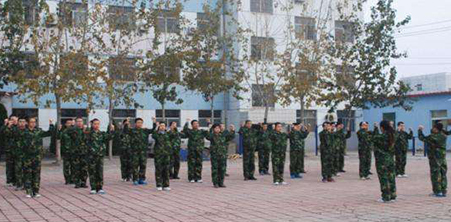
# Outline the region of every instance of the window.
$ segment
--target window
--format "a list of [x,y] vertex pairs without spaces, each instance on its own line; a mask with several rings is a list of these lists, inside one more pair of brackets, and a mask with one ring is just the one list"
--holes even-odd
[[302,68],[300,63],[296,63],[296,74],[299,78],[301,80],[305,83],[310,85],[315,86],[318,84],[318,80],[316,75],[312,72],[303,68]]
[[14,108],[12,111],[12,115],[16,116],[20,118],[28,118],[33,117],[37,118],[37,123],[39,123],[38,118],[38,109],[19,108],[18,108]]
[[295,29],[296,37],[300,39],[309,40],[316,40],[317,38],[317,32],[316,28],[315,19],[314,18],[300,17],[295,17]]
[[61,56],[60,59],[60,75],[61,79],[68,81],[70,81],[76,76],[81,75],[85,75],[88,71],[88,56],[84,55],[80,53],[68,53],[66,54]]
[[[317,125],[317,111],[315,110],[304,110],[304,125],[306,125],[310,124],[313,130]],[[298,123],[302,123],[301,116],[301,110],[296,110],[296,122]]]
[[24,19],[26,24],[29,25],[33,25],[39,21],[39,12],[38,1],[27,0],[23,0]]
[[83,25],[87,23],[88,15],[88,5],[83,3],[67,2],[63,3],[60,3],[60,11],[63,11],[60,15],[63,22],[65,26],[78,26]]
[[393,122],[394,126],[396,126],[396,113],[392,112],[393,113],[383,113],[383,120],[389,121]]
[[83,119],[83,121],[86,125],[88,122],[88,114],[86,109],[62,109],[61,112],[61,122],[63,123],[68,120],[71,119],[75,119],[78,117],[82,117]]
[[423,87],[422,84],[418,84],[416,85],[415,86],[416,90],[419,91],[423,91]]
[[273,0],[251,0],[251,12],[264,13],[268,13],[272,14],[273,12]]
[[136,24],[133,17],[134,12],[134,8],[132,7],[120,6],[109,6],[108,10],[107,11],[109,15],[109,24],[110,28],[118,30],[133,29],[135,28]]
[[337,113],[338,121],[342,122],[344,124],[345,128],[348,126],[348,122],[350,121],[350,129],[351,131],[355,131],[355,112],[353,109],[351,112],[351,117],[349,117],[349,114],[347,110],[338,110]]
[[210,120],[212,124],[217,124],[221,123],[222,119],[221,117],[222,111],[220,110],[214,110],[214,119],[211,118],[211,110],[199,110],[198,112],[199,120],[198,120],[201,127],[208,127],[208,124],[207,119],[211,119]]
[[128,118],[130,119],[130,124],[133,126],[136,116],[136,110],[132,109],[113,109],[113,113],[112,114],[114,123],[121,126],[123,121]]
[[[176,122],[178,127],[180,126],[180,110],[165,110],[165,119],[166,119],[165,123],[168,125],[172,122]],[[160,108],[160,110],[156,110],[156,121],[159,122],[163,122],[163,112]]]
[[117,57],[110,57],[108,66],[108,70],[110,78],[117,80],[124,81],[133,81],[136,73],[136,59],[132,58],[122,57],[124,56],[119,56]]
[[166,33],[178,33],[180,29],[179,28],[179,21],[178,17],[174,11],[172,11],[166,10],[168,11],[164,11],[160,12],[160,14],[158,18],[158,22],[157,29],[159,32]]
[[215,35],[219,35],[220,31],[220,25],[219,18],[215,18],[207,17],[209,16],[205,13],[197,13],[197,29],[202,32],[204,30],[205,30],[209,32],[212,30],[208,30],[215,27],[217,27],[217,30],[215,30]]
[[31,53],[22,53],[18,56],[19,58],[20,70],[18,71],[22,72],[24,72],[19,75],[23,76],[28,79],[34,78],[35,75],[34,72],[39,69],[39,65],[38,58],[36,58],[35,54]]
[[[269,107],[275,107],[275,94],[274,87],[267,85],[265,88],[263,85],[259,84],[253,84],[252,87],[252,106],[255,107],[265,107],[266,102],[267,102]],[[269,96],[272,95],[274,96]]]
[[251,36],[251,58],[255,60],[266,60],[273,61],[274,59],[275,42],[273,38],[267,37],[257,37],[253,36],[252,38]]
[[355,37],[353,31],[353,24],[349,22],[341,21],[335,21],[335,40],[338,42],[350,42],[350,43],[354,42]]
[[355,84],[354,73],[354,67],[350,66],[346,66],[348,67],[345,69],[341,65],[337,65],[336,68],[336,76],[337,84],[340,86],[345,86],[349,85],[353,86]]
[[446,118],[447,116],[447,110],[431,110],[431,118],[435,119],[440,118]]

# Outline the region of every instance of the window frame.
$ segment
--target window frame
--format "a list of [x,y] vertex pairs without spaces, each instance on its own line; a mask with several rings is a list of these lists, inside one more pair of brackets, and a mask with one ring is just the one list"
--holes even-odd
[[317,39],[317,30],[315,20],[314,18],[307,17],[295,16],[295,23],[294,21],[295,27],[295,33],[297,38],[304,40],[309,40],[316,41]]
[[[181,125],[181,110],[179,109],[165,109],[165,113],[166,113],[165,117],[166,121],[165,122],[168,127],[169,125],[169,123],[173,121],[177,123],[177,127],[180,127]],[[162,109],[159,109],[155,110],[155,117],[157,122],[162,122],[163,120],[162,113]],[[173,114],[177,114],[177,115],[173,115]],[[171,113],[172,111],[172,115]],[[176,116],[178,115],[178,117]],[[168,115],[169,114],[171,115]]]
[[[305,109],[304,112],[304,119],[305,125],[310,124],[313,128],[317,127],[318,123],[318,115],[317,117],[318,110],[310,109]],[[296,121],[297,123],[301,123],[301,110],[299,109],[297,110],[296,111]],[[307,114],[313,114],[311,115],[305,115]]]
[[[251,55],[251,59],[259,61],[274,61],[275,53],[275,42],[274,38],[270,37],[251,36],[251,49],[250,51]],[[265,47],[266,49],[270,49],[265,52],[264,53]]]
[[210,119],[212,125],[213,124],[218,124],[222,123],[222,110],[214,110],[214,117],[212,121],[211,116],[211,110],[198,110],[198,121],[200,126],[203,127],[208,127],[207,119]]
[[347,124],[350,118],[351,123],[350,126],[351,132],[355,132],[356,130],[356,110],[351,110],[351,113],[353,113],[353,117],[349,118],[348,115],[347,110],[337,110],[337,121],[341,121],[344,125],[346,129],[347,125]]

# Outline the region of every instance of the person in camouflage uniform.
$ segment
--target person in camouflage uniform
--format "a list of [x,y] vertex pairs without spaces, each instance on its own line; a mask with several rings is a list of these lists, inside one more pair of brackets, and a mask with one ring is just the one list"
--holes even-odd
[[173,151],[171,136],[166,130],[166,124],[161,122],[158,126],[158,129],[152,136],[155,141],[154,151],[155,157],[154,155],[155,167],[155,174],[157,190],[163,190],[170,191],[169,182],[169,174],[171,163],[171,155]]
[[324,122],[322,126],[323,130],[319,133],[320,141],[320,152],[322,179],[323,177],[322,182],[334,182],[334,179],[332,178],[333,174],[333,150],[332,152],[333,146],[333,137],[331,124],[328,122]]
[[423,126],[419,126],[418,135],[419,139],[424,142],[428,149],[428,156],[430,168],[430,176],[432,184],[433,196],[440,197],[446,197],[447,193],[447,172],[446,149],[446,143],[447,137],[445,133],[443,133],[443,124],[437,123],[433,126],[432,133],[428,136],[423,135]]
[[23,171],[23,161],[24,157],[23,144],[21,144],[21,138],[23,138],[26,130],[27,123],[25,118],[19,118],[18,121],[17,127],[13,125],[9,125],[7,129],[5,131],[5,135],[8,137],[13,139],[13,143],[12,156],[14,160],[14,168],[15,182],[16,190],[20,190],[23,189],[24,184]]
[[280,123],[275,123],[274,127],[274,131],[272,132],[270,136],[272,147],[271,151],[272,153],[272,159],[273,179],[274,185],[284,185],[288,184],[284,181],[283,177],[286,156],[287,144],[288,137],[287,133],[282,132],[282,124]]
[[257,143],[258,135],[258,131],[252,128],[252,123],[250,120],[246,120],[244,126],[240,128],[240,129],[238,133],[242,136],[243,154],[243,168],[244,180],[258,180],[254,177],[255,165],[255,151]]
[[[221,132],[224,133],[231,133],[226,129],[225,124],[222,124],[221,122],[220,126]],[[227,159],[225,163],[226,164],[225,171],[225,177],[227,177],[230,175],[227,172]],[[226,141],[225,146],[227,149],[228,152],[229,142],[229,141]],[[233,132],[234,135],[233,136],[235,139],[235,132]]]
[[269,137],[271,132],[268,128],[268,124],[266,123],[262,123],[261,126],[261,130],[259,131],[258,138],[258,155],[259,171],[260,175],[270,175],[269,170],[269,164],[271,152],[271,142],[270,137]]
[[88,156],[89,162],[89,179],[91,191],[90,193],[93,194],[99,193],[100,194],[105,194],[105,191],[103,189],[104,182],[103,181],[103,162],[104,154],[106,150],[106,145],[109,141],[113,139],[114,135],[114,126],[111,124],[108,132],[100,132],[100,121],[97,119],[93,119],[91,122],[91,128],[89,131],[85,131],[86,137],[86,143],[89,148]]
[[4,121],[4,125],[0,128],[0,132],[3,136],[4,134],[5,142],[5,166],[6,180],[7,186],[11,186],[15,185],[15,173],[14,169],[15,163],[15,159],[13,155],[13,151],[15,147],[16,143],[15,142],[15,138],[7,135],[6,132],[9,124],[13,128],[17,127],[17,117],[13,116],[12,115],[9,119],[5,119]]
[[44,152],[42,139],[45,137],[50,137],[54,131],[52,120],[49,120],[50,126],[48,131],[44,131],[40,128],[36,128],[36,118],[29,118],[28,123],[28,128],[24,131],[24,135],[19,142],[22,147],[24,154],[23,164],[24,174],[24,184],[28,198],[42,196],[39,194],[40,184],[41,162]]
[[177,123],[175,122],[171,122],[170,127],[168,133],[170,137],[171,145],[172,149],[171,150],[170,172],[170,178],[173,179],[180,179],[178,175],[179,175],[180,165],[180,160],[181,140],[181,135],[179,131],[177,129]]
[[60,140],[61,146],[61,152],[63,160],[63,172],[66,186],[68,184],[74,184],[75,182],[75,169],[74,160],[75,154],[72,149],[73,148],[72,139],[70,133],[73,127],[73,120],[67,120],[65,123],[64,127],[59,129],[57,135],[58,139]]
[[371,178],[369,176],[370,174],[371,165],[372,157],[372,143],[371,139],[373,134],[373,132],[369,131],[368,128],[368,123],[366,122],[361,122],[359,131],[357,132],[358,140],[358,144],[359,166],[359,175],[362,180],[366,180]]
[[208,131],[203,130],[199,129],[199,124],[197,120],[191,121],[192,130],[188,127],[189,119],[188,119],[182,131],[181,138],[188,138],[188,180],[192,183],[197,182],[202,183],[202,156],[204,148],[205,141],[204,140],[207,134],[208,136]]
[[330,136],[331,144],[330,154],[331,156],[331,171],[333,176],[339,176],[337,167],[338,165],[339,153],[340,145],[340,141],[337,132],[337,125],[335,122],[331,122],[333,123],[330,123],[331,127],[331,138]]
[[119,142],[120,152],[121,177],[123,181],[130,181],[132,178],[132,170],[131,151],[132,147],[131,146],[131,137],[129,133],[127,133],[130,127],[130,122],[128,118],[124,120],[122,124],[123,128],[120,130],[116,130],[116,137],[119,138],[120,144]]
[[233,125],[230,126],[230,131],[225,131],[221,132],[221,126],[218,124],[214,124],[211,128],[211,132],[205,138],[210,141],[210,149],[209,147],[211,158],[211,168],[212,178],[213,184],[215,188],[222,187],[226,187],[224,184],[225,173],[226,171],[227,159],[228,143],[234,139],[235,135],[235,129]]
[[73,158],[74,174],[74,178],[75,188],[87,188],[88,168],[88,160],[89,160],[88,156],[89,148],[86,142],[86,133],[85,135],[86,126],[84,125],[83,118],[77,117],[75,120],[75,127],[71,128],[72,129],[67,132],[72,139],[72,147],[69,149],[73,150],[74,157]]
[[305,152],[304,148],[305,144],[305,140],[309,134],[309,130],[299,123],[294,123],[292,129],[289,134],[290,144],[290,174],[292,179],[298,178],[302,178],[301,173],[305,173],[304,166],[304,158]]
[[342,173],[346,172],[344,169],[345,164],[346,146],[346,140],[350,138],[351,136],[351,132],[348,128],[345,132],[344,125],[341,121],[337,125],[337,129],[335,133],[336,138],[337,140],[338,146],[337,153],[338,151],[337,157],[336,164],[337,162],[336,169],[337,171]]
[[407,160],[408,142],[409,139],[413,139],[413,133],[412,129],[408,130],[411,132],[407,133],[405,130],[405,126],[403,122],[399,122],[398,125],[398,129],[396,132],[395,152],[396,162],[396,175],[399,177],[407,177],[405,170]]
[[143,119],[138,117],[135,121],[135,128],[127,130],[130,135],[132,151],[131,159],[132,165],[132,177],[134,185],[147,185],[146,178],[147,153],[149,141],[149,135],[153,133],[157,125],[155,118],[153,118],[153,129],[143,128]]
[[376,167],[381,189],[382,197],[381,202],[386,202],[395,201],[397,197],[396,190],[396,173],[394,157],[395,153],[395,131],[390,125],[389,121],[384,120],[380,123],[381,133],[380,135],[377,130],[372,138],[374,146],[374,151],[376,163]]

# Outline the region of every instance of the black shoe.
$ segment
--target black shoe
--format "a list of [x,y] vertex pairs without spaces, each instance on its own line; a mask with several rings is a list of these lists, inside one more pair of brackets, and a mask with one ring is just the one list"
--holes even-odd
[[219,186],[215,184],[214,187],[215,188],[219,188]]
[[244,181],[248,181],[249,179],[248,178],[244,178]]
[[223,184],[220,184],[219,187],[221,188],[225,188],[227,187]]
[[265,175],[272,175],[267,171],[265,171]]
[[77,189],[82,187],[79,185],[75,185],[76,190]]
[[345,170],[340,170],[339,172],[343,173],[347,172]]
[[249,180],[258,180],[254,177],[250,177],[252,178],[249,178]]
[[225,176],[225,177],[229,177],[230,175],[226,173]]
[[172,178],[178,180],[181,178],[177,176],[175,177]]
[[370,175],[373,175],[373,173],[371,172],[367,173]]
[[82,183],[81,188],[87,188],[89,187],[85,184],[83,184]]

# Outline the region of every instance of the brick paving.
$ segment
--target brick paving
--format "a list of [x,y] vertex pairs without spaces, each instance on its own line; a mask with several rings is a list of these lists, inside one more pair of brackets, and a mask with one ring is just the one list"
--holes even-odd
[[[383,204],[376,201],[380,197],[378,181],[376,175],[370,181],[360,181],[358,177],[358,160],[355,153],[351,153],[346,160],[346,168],[347,172],[337,179],[337,183],[320,183],[320,158],[310,155],[306,161],[307,174],[303,180],[289,180],[288,163],[285,174],[285,178],[289,185],[285,186],[272,186],[272,176],[257,176],[258,181],[243,181],[242,174],[241,160],[229,161],[228,171],[230,175],[226,180],[227,189],[214,189],[211,183],[209,162],[204,162],[203,183],[190,184],[186,179],[186,163],[182,163],[181,180],[171,182],[172,191],[168,192],[157,191],[155,188],[153,160],[149,159],[147,175],[149,179],[149,186],[135,186],[120,181],[118,158],[111,161],[105,160],[105,185],[106,195],[90,195],[88,189],[76,189],[63,184],[62,167],[52,166],[49,161],[43,165],[41,199],[26,199],[24,193],[5,186],[4,163],[0,166],[0,222],[7,221],[123,221],[131,222],[136,221],[316,221],[320,222],[343,221],[381,221],[385,222],[398,221],[417,221],[428,222],[451,221],[451,198],[434,198],[428,196],[431,192],[427,159],[423,157],[409,157],[407,171],[410,177],[406,179],[397,179],[399,199],[396,203]],[[375,173],[374,162],[372,172]]]

